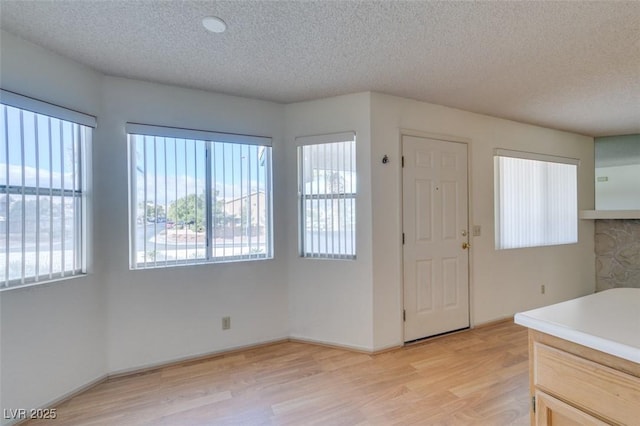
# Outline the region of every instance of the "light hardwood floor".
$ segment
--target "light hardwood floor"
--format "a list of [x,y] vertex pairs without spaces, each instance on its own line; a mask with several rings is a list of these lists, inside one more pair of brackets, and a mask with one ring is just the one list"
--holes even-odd
[[527,330],[508,321],[471,330],[430,340],[374,356],[308,344],[286,342],[203,360],[171,366],[141,374],[111,379],[74,397],[57,407],[58,419],[27,422],[29,426],[48,425],[358,425],[529,425],[528,355]]

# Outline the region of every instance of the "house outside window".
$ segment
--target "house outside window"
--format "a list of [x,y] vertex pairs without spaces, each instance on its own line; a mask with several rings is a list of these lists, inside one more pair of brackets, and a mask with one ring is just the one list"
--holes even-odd
[[128,123],[130,158],[130,201],[131,269],[139,269],[193,264],[268,259],[272,256],[271,138],[260,137]]

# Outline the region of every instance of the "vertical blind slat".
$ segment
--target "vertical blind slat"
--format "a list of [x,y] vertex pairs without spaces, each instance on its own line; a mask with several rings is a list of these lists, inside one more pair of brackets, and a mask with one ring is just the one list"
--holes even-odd
[[[177,174],[178,166],[178,156],[177,139],[172,139],[174,146],[174,170],[176,171],[174,180],[175,188],[175,199],[177,204],[178,196],[178,172]],[[175,229],[174,233],[176,242],[175,247],[175,264],[178,264],[178,258],[179,260],[178,251],[178,228],[177,230],[178,225],[177,220],[174,224]],[[176,205],[176,211],[178,206]]]
[[53,210],[53,161],[53,141],[52,118],[48,117],[48,133],[49,149],[48,153],[49,163],[49,235],[49,279],[53,279]]
[[143,144],[143,176],[144,190],[143,197],[142,214],[143,236],[143,261],[145,268],[147,263],[147,144],[146,137]]
[[[346,153],[347,147],[345,143],[340,147],[342,152],[341,158],[342,164],[341,170],[346,170],[347,159],[346,158]],[[347,203],[348,201],[345,197],[342,209],[343,207],[343,229],[347,230]],[[343,241],[343,245],[344,249],[339,251],[341,253],[347,253],[347,242],[345,238],[340,240]],[[349,187],[349,192],[353,193],[352,187]],[[345,191],[346,189],[346,181],[345,183]]]
[[[246,187],[244,169],[243,164],[245,159],[244,154],[244,146],[239,146],[238,148],[240,160],[239,163],[240,170],[238,178],[237,184],[239,188],[240,200],[238,204],[240,219],[240,225],[238,231],[240,235],[241,244],[243,247],[246,243],[245,239],[246,237],[246,196],[245,191]],[[244,257],[242,252],[239,254],[241,258]]]
[[[188,179],[186,178],[188,171],[188,149],[187,142],[184,138],[182,141],[184,145],[185,175],[184,179],[185,183],[184,202],[185,208],[188,208]],[[188,225],[183,223],[184,233],[184,242],[185,240],[184,249],[184,263],[187,263],[188,257],[188,251],[186,242],[188,241]]]
[[328,144],[322,145],[323,150],[323,159],[324,191],[324,193],[329,196],[324,198],[324,235],[325,239],[324,244],[324,252],[332,258],[328,246],[329,237],[328,222],[328,218],[329,214],[328,207],[329,198],[333,197],[332,196],[331,191],[331,177],[327,168],[327,148]]
[[71,131],[72,141],[71,139],[72,177],[72,186],[73,190],[72,205],[73,230],[72,239],[73,242],[72,247],[72,273],[74,276],[76,272],[77,262],[76,256],[77,236],[78,232],[76,226],[77,222],[76,199],[77,195],[76,188],[77,190],[76,179],[76,168],[75,147],[79,129],[77,126],[73,125]]
[[210,173],[211,199],[211,206],[212,210],[209,214],[211,225],[211,239],[209,242],[209,254],[210,258],[215,258],[215,248],[219,230],[219,222],[220,218],[215,216],[218,211],[219,202],[219,195],[217,192],[217,170],[215,169],[216,159],[216,145],[212,144],[210,147],[209,168],[211,169]]
[[[157,137],[153,136],[153,156],[154,170],[153,175],[154,185],[153,208],[153,215],[154,231],[153,244],[154,248],[152,257],[154,266],[157,266],[157,236],[158,232],[157,228],[158,220],[158,181],[157,158]],[[144,209],[148,208],[146,205]]]
[[248,154],[248,183],[247,181],[248,197],[247,201],[248,207],[248,242],[249,250],[247,254],[250,258],[252,251],[253,222],[253,216],[252,205],[253,201],[252,197],[251,176],[251,156],[253,148],[247,146]]
[[[351,239],[351,252],[354,256],[356,252],[355,227],[355,220],[356,202],[355,198],[351,198],[351,213],[352,217],[350,225],[351,229],[350,231]],[[351,164],[350,172],[352,177],[354,176],[356,169],[356,160],[355,141],[350,142],[351,148],[350,152]],[[356,193],[356,188],[352,187],[355,185],[354,178],[350,179],[351,193],[354,194]]]
[[[222,150],[222,162],[221,160],[222,168],[222,175],[226,177],[226,166],[227,162],[226,155],[226,149],[225,151],[226,144],[221,144]],[[223,238],[226,239],[227,235],[227,211],[225,203],[222,207],[223,221],[223,234],[224,232]],[[223,198],[226,204],[226,197],[227,196],[226,187],[227,185],[223,184]],[[226,246],[223,246],[222,251],[224,257],[226,254]]]
[[[322,221],[321,208],[321,200],[318,198],[316,198],[316,215],[315,228],[316,226],[314,237],[316,244],[313,251],[315,257],[319,257],[321,252],[320,247],[320,221]],[[320,166],[318,163],[320,160],[320,145],[316,145],[315,149],[316,159],[316,189],[313,195],[320,195]]]
[[197,230],[198,226],[198,193],[197,184],[198,180],[197,161],[197,143],[194,142],[193,144],[194,162],[193,160],[194,172],[194,178],[195,176],[194,183],[195,192],[194,201],[194,218],[195,238],[195,258],[197,258],[198,244],[198,234]]
[[40,273],[39,269],[40,265],[40,198],[39,169],[40,171],[39,162],[39,144],[38,121],[38,117],[37,114],[34,118],[34,132],[35,154],[35,165],[36,169],[35,178],[36,179],[35,186],[37,189],[35,215],[36,213],[35,228],[35,282],[39,280]]
[[[66,236],[65,197],[63,192],[61,198],[61,238],[60,236],[61,244],[61,248],[60,273],[63,278],[65,274],[66,265],[65,260],[65,251],[66,249],[65,244]],[[64,126],[61,121],[59,128],[60,132],[60,139],[59,143],[60,151],[60,166],[61,174],[60,178],[62,191],[64,191],[65,187],[64,155]]]
[[[259,249],[261,242],[262,222],[261,207],[260,184],[260,173],[257,173],[256,177],[257,185],[257,216],[258,214],[257,221],[257,232],[256,247]],[[261,152],[259,147],[256,147],[256,169],[260,168],[259,167],[260,161],[260,156]]]
[[211,146],[209,143],[205,143],[205,188],[205,206],[204,210],[205,222],[205,231],[206,235],[205,244],[205,252],[204,257],[209,260],[212,256],[212,249],[213,219],[212,214],[214,206],[213,207],[212,187],[211,164]]
[[26,238],[25,217],[26,211],[25,188],[25,153],[24,130],[24,115],[22,110],[20,110],[20,130],[21,154],[21,204],[22,202],[21,211],[21,251],[22,255],[21,260],[21,283],[24,284],[25,280],[25,268],[26,264],[25,259]]
[[[231,149],[232,155],[231,170],[232,192],[231,196],[232,198],[232,202],[235,202],[236,198],[236,193],[235,170],[235,161],[233,161],[233,157],[235,157],[236,146],[234,144]],[[231,253],[233,255],[236,238],[235,232],[236,228],[235,217],[233,218],[234,222],[232,228],[232,242]],[[235,205],[232,205],[233,212],[234,217],[236,213]]]
[[10,198],[9,185],[10,181],[9,164],[9,133],[8,129],[9,125],[7,107],[3,105],[2,106],[4,118],[5,134],[5,152],[7,164],[6,169],[6,176],[5,207],[5,233],[6,237],[5,246],[5,279],[4,285],[6,288],[9,284],[9,268],[10,264],[9,260],[10,246]]
[[164,195],[164,230],[165,236],[164,241],[165,263],[168,259],[168,255],[167,257],[168,249],[169,230],[167,221],[168,219],[168,207],[167,203],[168,195],[168,184],[167,161],[167,138],[162,138],[163,145],[164,175],[164,187],[163,191]]
[[330,241],[331,239],[330,249],[334,257],[339,258],[343,255],[336,247],[336,225],[336,220],[339,216],[337,209],[341,200],[342,194],[345,192],[341,183],[344,179],[344,173],[342,173],[337,168],[335,164],[337,157],[337,146],[331,145],[329,148],[329,168],[331,177],[330,182],[332,197],[329,202],[330,208],[329,228],[331,235]]

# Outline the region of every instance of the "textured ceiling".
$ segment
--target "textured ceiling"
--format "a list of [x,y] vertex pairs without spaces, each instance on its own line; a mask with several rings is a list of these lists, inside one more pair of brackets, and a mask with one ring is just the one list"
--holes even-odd
[[[593,136],[640,133],[640,2],[494,2],[350,1],[260,2],[238,1],[0,1],[0,28],[110,75],[140,79],[286,103],[363,91],[376,91]],[[229,26],[224,34],[208,34],[200,24],[203,16],[220,16]]]

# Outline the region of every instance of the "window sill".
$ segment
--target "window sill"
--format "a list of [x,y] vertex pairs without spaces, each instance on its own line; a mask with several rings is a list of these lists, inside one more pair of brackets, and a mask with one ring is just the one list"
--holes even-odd
[[31,289],[35,287],[41,287],[50,285],[54,285],[58,284],[63,281],[73,280],[81,278],[86,278],[89,274],[79,274],[77,275],[57,278],[50,280],[34,282],[27,283],[19,285],[15,285],[10,287],[6,287],[0,288],[0,293],[2,293],[20,290],[24,290]]

